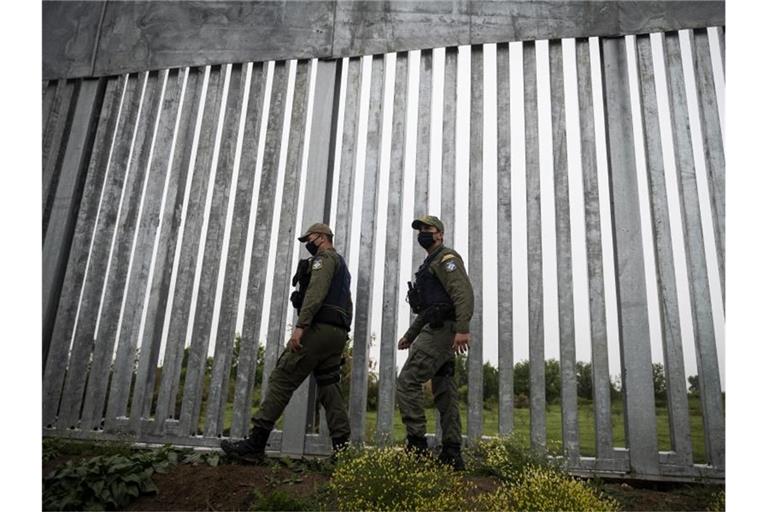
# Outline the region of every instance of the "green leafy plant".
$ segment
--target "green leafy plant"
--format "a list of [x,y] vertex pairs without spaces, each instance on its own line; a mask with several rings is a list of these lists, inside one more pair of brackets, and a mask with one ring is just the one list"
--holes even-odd
[[125,455],[96,456],[79,462],[70,461],[43,479],[43,509],[48,510],[111,510],[122,509],[141,494],[157,492],[157,488],[151,478],[155,472],[163,473],[178,461],[176,452],[168,447],[162,449]]
[[289,468],[292,470],[292,474],[290,474],[286,477],[283,472],[280,471],[278,463],[272,466],[269,474],[265,475],[265,479],[267,487],[274,488],[284,484],[297,484],[302,482],[304,480],[300,474],[303,470],[300,468]]
[[191,451],[184,454],[179,463],[193,465],[206,464],[213,467],[218,466],[221,461],[221,454],[217,452],[211,452]]
[[61,444],[61,440],[56,438],[50,438],[46,439],[43,439],[42,456],[43,462],[47,462],[56,458],[62,455]]
[[276,490],[268,494],[263,494],[258,491],[254,491],[254,498],[249,508],[252,511],[293,511],[316,510],[317,507],[307,499],[300,498],[293,496],[282,490]]
[[538,466],[530,466],[517,473],[512,481],[504,483],[493,492],[478,496],[475,507],[479,510],[496,511],[538,511],[542,510],[573,511],[600,511],[611,512],[620,510],[618,502],[557,469]]
[[336,500],[331,507],[341,511],[370,510],[382,511],[395,510],[459,510],[469,508],[469,497],[474,486],[449,467],[438,463],[434,458],[421,456],[396,448],[384,448],[369,450],[346,450],[339,455],[337,467],[332,476],[329,486]]

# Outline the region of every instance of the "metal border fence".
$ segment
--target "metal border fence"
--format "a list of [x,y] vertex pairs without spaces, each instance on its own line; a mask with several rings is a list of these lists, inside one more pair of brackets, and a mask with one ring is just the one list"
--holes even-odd
[[[349,408],[354,442],[391,438],[395,411],[396,338],[408,315],[401,306],[404,280],[419,263],[409,235],[409,220],[435,206],[452,232],[447,243],[462,247],[476,294],[469,362],[467,442],[475,442],[483,433],[483,345],[499,343],[499,435],[514,434],[513,337],[515,321],[525,323],[530,364],[530,444],[543,451],[547,442],[544,370],[545,317],[556,308],[561,371],[562,455],[572,472],[675,480],[724,478],[724,413],[717,345],[724,298],[724,160],[722,128],[724,51],[723,27],[612,38],[559,39],[455,47],[330,60],[301,60],[226,64],[142,72],[95,79],[62,79],[43,83],[43,262],[45,279],[60,279],[60,296],[44,296],[44,310],[52,312],[51,341],[44,354],[43,435],[216,447],[223,435],[245,436],[253,403],[259,340],[265,338],[263,384],[275,364],[292,316],[287,299],[291,272],[300,252],[295,233],[318,217],[331,224],[353,274],[355,309]],[[287,454],[322,454],[331,447],[322,421],[315,423],[313,386],[309,379],[294,397],[269,447]],[[594,457],[581,455],[575,369],[575,304],[587,300],[593,375]],[[693,327],[707,462],[694,464],[683,356],[685,316]],[[649,309],[655,307],[661,320],[671,451],[659,451],[652,378]],[[608,352],[610,290],[615,290],[626,446],[616,447],[613,440]],[[374,439],[365,434],[370,332],[380,332],[378,406]],[[497,252],[498,308],[483,307],[484,249]],[[527,319],[513,316],[513,287],[527,289]],[[498,229],[493,247],[483,246],[482,231],[490,218]],[[483,316],[498,322],[498,339],[483,337]],[[545,303],[544,280],[557,279],[556,303]],[[470,73],[470,94],[458,92],[460,74]],[[575,268],[573,251],[585,251],[587,269]],[[483,80],[486,63],[496,66],[496,83]],[[574,292],[577,272],[585,272],[586,289]],[[442,91],[432,88],[439,54]],[[432,133],[433,108],[439,111],[442,129]],[[545,208],[554,210],[554,224],[542,222]],[[648,300],[648,275],[659,298]],[[643,219],[650,219],[650,239],[643,238]],[[650,269],[642,251],[650,245],[653,254]],[[509,228],[515,221],[526,227],[522,236]],[[459,55],[465,51],[471,64],[464,70]],[[385,276],[379,286],[374,281],[375,268]]]

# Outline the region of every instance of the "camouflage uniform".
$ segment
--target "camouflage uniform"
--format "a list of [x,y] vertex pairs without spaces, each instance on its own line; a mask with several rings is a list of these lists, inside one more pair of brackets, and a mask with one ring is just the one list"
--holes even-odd
[[283,351],[275,368],[270,375],[267,395],[253,419],[254,426],[271,430],[287,405],[293,393],[310,373],[314,373],[318,386],[318,399],[325,409],[328,426],[332,438],[348,438],[350,433],[349,422],[339,383],[342,354],[348,338],[347,331],[343,326],[313,321],[314,317],[319,313],[330,290],[336,270],[343,265],[343,258],[332,249],[318,253],[312,260],[312,271],[311,278],[296,325],[305,329],[301,341],[303,348],[293,353],[287,346]]
[[[407,430],[409,444],[427,444],[423,441],[426,431],[426,418],[424,412],[422,385],[431,379],[435,403],[440,415],[444,447],[449,444],[458,452],[462,442],[457,387],[454,379],[455,357],[453,349],[454,334],[459,333],[468,333],[474,305],[473,291],[461,256],[454,250],[441,245],[428,255],[417,273],[417,286],[422,285],[421,294],[429,287],[427,302],[439,300],[433,297],[441,294],[453,307],[447,318],[431,321],[429,310],[418,315],[404,336],[409,341],[413,341],[409,356],[397,380],[397,399],[403,422]],[[434,217],[424,217],[414,222],[414,228],[421,222],[435,226],[442,231],[442,223]]]
[[[329,429],[335,451],[348,443],[350,427],[345,405],[339,385],[343,351],[347,341],[352,315],[352,306],[350,290],[350,275],[344,259],[331,247],[316,253],[308,262],[309,279],[301,303],[296,327],[304,329],[300,341],[301,347],[294,353],[288,345],[279,357],[276,367],[270,374],[266,396],[257,412],[252,419],[253,427],[247,439],[241,441],[223,440],[220,446],[227,454],[251,461],[260,461],[264,456],[264,451],[270,432],[288,404],[293,393],[310,374],[314,374],[318,388],[318,399],[325,409]],[[313,224],[299,240],[305,243],[311,234],[324,234],[333,237],[330,228],[324,224]]]

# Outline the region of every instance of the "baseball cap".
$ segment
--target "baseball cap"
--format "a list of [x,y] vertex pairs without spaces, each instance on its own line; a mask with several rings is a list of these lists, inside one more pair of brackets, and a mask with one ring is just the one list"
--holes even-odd
[[436,227],[440,232],[444,232],[444,228],[443,224],[438,217],[429,215],[425,215],[416,219],[412,222],[412,229],[419,230],[424,225]]
[[321,223],[317,223],[310,225],[302,236],[297,239],[301,242],[306,242],[312,233],[324,234],[328,235],[333,236],[333,233],[328,225]]

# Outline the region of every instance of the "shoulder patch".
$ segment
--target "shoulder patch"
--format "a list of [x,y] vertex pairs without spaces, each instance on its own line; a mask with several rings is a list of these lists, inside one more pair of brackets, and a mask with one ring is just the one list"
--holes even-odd
[[452,272],[456,270],[457,267],[455,262],[451,260],[450,260],[443,264],[444,269],[448,272]]
[[445,262],[448,260],[456,257],[456,255],[454,254],[449,253],[449,254],[444,255],[441,260],[441,263]]
[[323,263],[322,258],[316,258],[313,263],[312,265],[312,269],[314,270],[318,270],[322,269],[323,265]]

